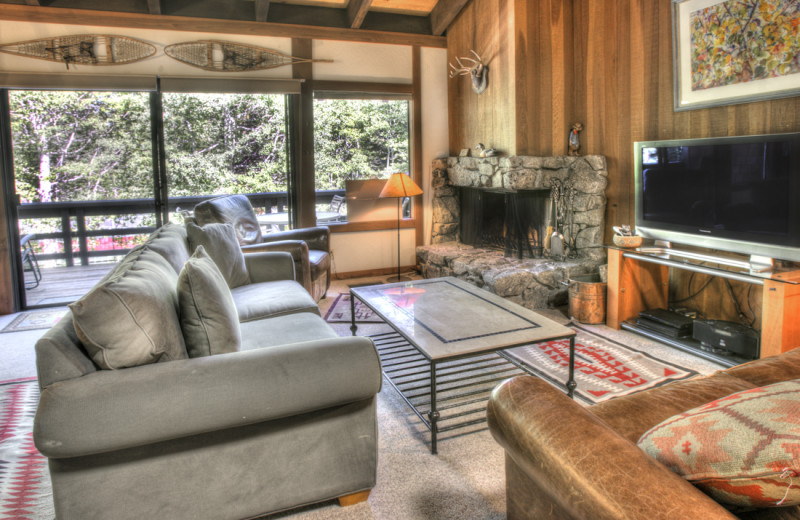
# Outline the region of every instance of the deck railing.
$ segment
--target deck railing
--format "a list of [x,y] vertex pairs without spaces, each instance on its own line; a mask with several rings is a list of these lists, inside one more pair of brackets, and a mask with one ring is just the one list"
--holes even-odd
[[[58,240],[64,245],[57,252],[37,250],[36,255],[40,261],[63,260],[67,266],[74,266],[77,258],[81,265],[88,265],[92,258],[112,257],[125,254],[138,242],[136,237],[143,237],[155,231],[154,225],[146,225],[143,221],[148,219],[155,224],[155,207],[153,199],[127,199],[123,200],[25,203],[17,207],[18,220],[57,219],[60,229],[52,232],[32,233],[30,241]],[[288,194],[284,192],[246,194],[257,212],[286,212],[288,203]],[[195,205],[216,195],[209,196],[171,197],[167,205],[170,215],[180,210],[191,210]],[[116,223],[93,229],[88,224],[91,217],[103,217],[107,219],[131,216],[140,217],[127,220],[127,224]],[[316,204],[328,204],[335,195],[344,195],[344,190],[316,191]]]

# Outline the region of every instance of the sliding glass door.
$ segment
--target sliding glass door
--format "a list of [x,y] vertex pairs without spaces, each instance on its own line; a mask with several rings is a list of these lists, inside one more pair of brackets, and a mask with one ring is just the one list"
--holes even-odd
[[118,257],[143,240],[157,224],[151,125],[150,93],[143,92],[10,90],[8,96],[20,246],[19,260],[22,265],[24,293],[23,307],[69,303],[79,297],[108,271]]

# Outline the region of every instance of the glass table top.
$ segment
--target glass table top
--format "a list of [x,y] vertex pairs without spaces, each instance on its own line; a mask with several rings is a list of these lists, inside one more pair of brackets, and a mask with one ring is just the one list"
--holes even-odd
[[408,282],[352,288],[351,293],[368,306],[422,352],[428,359],[437,360],[498,350],[538,342],[575,336],[575,331],[497,295],[453,277],[447,277]]

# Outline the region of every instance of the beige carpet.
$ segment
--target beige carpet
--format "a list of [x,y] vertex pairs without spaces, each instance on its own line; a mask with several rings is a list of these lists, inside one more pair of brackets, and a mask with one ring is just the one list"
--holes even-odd
[[[439,435],[438,455],[430,455],[430,436],[428,431],[391,386],[385,382],[378,397],[379,459],[377,484],[367,502],[344,508],[331,501],[264,517],[268,519],[315,520],[337,520],[384,519],[389,520],[498,519],[505,518],[505,497],[504,454],[484,425]],[[589,326],[591,330],[640,349],[648,349],[652,355],[693,368],[703,375],[718,370],[719,366],[626,331],[614,331],[604,326]],[[380,278],[334,282],[326,299],[320,302],[322,316],[326,315],[338,294],[349,292],[346,284],[363,285],[368,282],[383,283]],[[358,335],[368,335],[391,330],[383,324],[358,323]],[[562,310],[536,311],[565,325],[569,320]],[[349,323],[330,323],[339,335],[350,335]]]
[[[265,519],[320,520],[350,520],[373,519],[400,520],[432,520],[505,519],[504,458],[503,451],[494,441],[484,425],[439,435],[438,455],[430,455],[430,433],[391,386],[385,380],[378,398],[379,451],[377,483],[366,502],[343,508],[335,500],[264,517]],[[338,294],[348,292],[348,286],[343,282],[335,282],[320,306],[324,317]],[[358,323],[358,335],[368,335],[392,330],[382,324]],[[350,335],[349,323],[331,323],[332,327],[342,336]],[[381,278],[346,280],[349,284],[382,283]]]

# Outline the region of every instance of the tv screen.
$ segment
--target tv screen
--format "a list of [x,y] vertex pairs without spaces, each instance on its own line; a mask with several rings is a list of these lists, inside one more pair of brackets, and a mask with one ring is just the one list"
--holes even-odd
[[753,242],[741,246],[741,253],[766,254],[762,251],[752,251],[754,245],[770,245],[800,247],[800,134],[773,135],[647,142],[635,143],[635,155],[637,198],[637,226],[645,230],[644,235],[656,236],[661,231],[708,238],[709,242],[699,244],[734,251],[735,244],[720,247],[724,240]]

